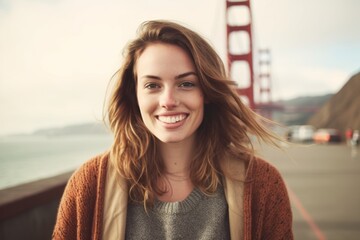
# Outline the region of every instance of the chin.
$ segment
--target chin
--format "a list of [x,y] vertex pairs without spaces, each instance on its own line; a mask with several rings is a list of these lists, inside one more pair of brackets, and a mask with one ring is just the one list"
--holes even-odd
[[157,136],[158,140],[163,143],[177,143],[181,142],[185,140],[183,137],[175,136]]
[[181,139],[169,138],[158,138],[160,142],[165,143],[178,143],[182,141]]

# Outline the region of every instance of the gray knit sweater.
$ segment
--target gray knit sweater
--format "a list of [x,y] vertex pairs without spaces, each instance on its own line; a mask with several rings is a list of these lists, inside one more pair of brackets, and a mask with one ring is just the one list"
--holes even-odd
[[220,187],[215,194],[208,196],[204,194],[198,189],[194,189],[190,195],[184,200],[180,202],[172,202],[174,203],[156,201],[154,207],[149,210],[147,215],[142,204],[128,204],[126,231],[126,240],[177,240],[181,239],[192,240],[213,240],[226,240],[230,239],[229,231],[228,208],[223,189]]

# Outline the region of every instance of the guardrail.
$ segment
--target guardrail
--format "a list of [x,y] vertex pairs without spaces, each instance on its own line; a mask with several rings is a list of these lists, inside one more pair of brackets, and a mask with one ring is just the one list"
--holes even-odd
[[5,240],[33,240],[51,239],[51,235],[54,227],[57,212],[60,199],[63,193],[66,183],[73,172],[69,172],[60,175],[48,178],[1,190],[0,191],[0,239]]

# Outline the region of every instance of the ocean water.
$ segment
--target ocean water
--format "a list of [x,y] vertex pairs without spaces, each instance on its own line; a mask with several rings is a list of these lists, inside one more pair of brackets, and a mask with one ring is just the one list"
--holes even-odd
[[28,136],[20,136],[0,137],[0,189],[6,188],[37,180],[53,176],[70,171],[73,171],[90,158],[105,151],[111,146],[112,138],[110,135],[82,135],[60,136],[36,136],[30,135]]

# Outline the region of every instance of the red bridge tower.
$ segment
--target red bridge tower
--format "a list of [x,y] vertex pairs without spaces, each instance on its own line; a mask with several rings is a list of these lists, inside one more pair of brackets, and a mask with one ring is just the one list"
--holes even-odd
[[227,41],[227,47],[229,70],[231,76],[238,86],[237,91],[241,98],[253,109],[255,108],[254,93],[254,80],[253,61],[252,38],[252,24],[251,17],[250,0],[244,1],[232,1],[226,0],[226,19]]

